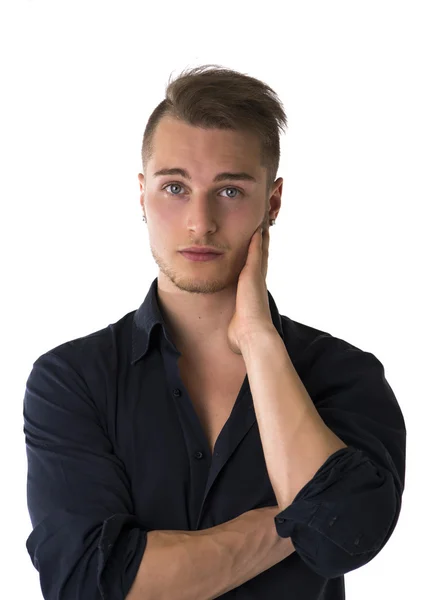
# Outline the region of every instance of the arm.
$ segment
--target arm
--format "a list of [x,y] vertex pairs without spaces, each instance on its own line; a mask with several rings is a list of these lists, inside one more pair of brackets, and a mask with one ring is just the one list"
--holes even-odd
[[150,531],[147,535],[147,546],[136,577],[126,600],[210,600],[218,597],[235,588],[273,566],[291,554],[295,550],[290,538],[278,537],[273,519],[278,510],[278,506],[251,510],[226,523],[202,531]]
[[277,331],[270,331],[248,335],[241,344],[241,348],[247,371],[268,472],[280,511],[289,506],[298,493],[313,477],[329,457],[339,450],[348,446],[324,422],[294,367],[284,343]]
[[249,338],[242,346],[268,471],[281,512],[276,517],[278,536],[291,537],[297,553],[313,571],[326,578],[338,577],[367,563],[383,548],[393,532],[400,513],[405,479],[406,430],[403,416],[395,396],[386,379],[383,365],[375,356],[328,334],[321,334],[303,350],[292,345],[293,335],[287,350],[282,339],[277,335]]
[[39,573],[41,591],[45,600],[73,599],[86,600],[124,598],[134,580],[144,552],[148,527],[135,517],[129,481],[122,461],[114,454],[112,444],[101,425],[98,411],[89,388],[76,367],[76,349],[71,343],[41,356],[35,363],[26,384],[23,412],[28,463],[27,492],[28,507],[33,527],[26,544],[32,563]]

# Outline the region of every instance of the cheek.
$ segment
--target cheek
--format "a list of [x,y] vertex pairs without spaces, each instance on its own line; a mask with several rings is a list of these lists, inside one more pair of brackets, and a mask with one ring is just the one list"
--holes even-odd
[[151,222],[153,233],[156,237],[160,239],[168,237],[175,223],[177,223],[177,219],[175,215],[173,210],[169,209],[166,204],[159,204],[156,209],[156,211],[152,211],[150,215],[151,217]]
[[180,237],[177,231],[177,220],[174,216],[173,211],[169,210],[165,207],[158,206],[156,211],[151,211],[150,214],[148,226],[149,241],[151,247],[157,254],[162,255],[170,250],[175,245],[180,244]]

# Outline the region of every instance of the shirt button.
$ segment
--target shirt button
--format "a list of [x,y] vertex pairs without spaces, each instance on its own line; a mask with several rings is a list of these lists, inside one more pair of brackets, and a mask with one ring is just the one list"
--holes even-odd
[[178,397],[181,396],[181,390],[179,388],[175,388],[173,391],[173,395]]
[[284,522],[284,518],[277,518],[277,522],[279,523],[283,523]]
[[197,459],[201,459],[203,457],[203,453],[199,451],[198,451],[194,453],[194,457]]

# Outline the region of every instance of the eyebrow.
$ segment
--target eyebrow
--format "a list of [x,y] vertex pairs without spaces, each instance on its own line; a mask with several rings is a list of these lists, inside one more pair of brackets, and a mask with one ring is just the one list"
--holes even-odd
[[[245,172],[239,172],[235,173],[227,172],[218,173],[214,178],[212,182],[217,182],[227,180],[242,180],[246,181],[257,182],[257,180],[251,175]],[[166,175],[179,175],[185,178],[190,180],[192,179],[189,173],[186,169],[178,168],[164,168],[159,170],[154,173],[154,177]]]

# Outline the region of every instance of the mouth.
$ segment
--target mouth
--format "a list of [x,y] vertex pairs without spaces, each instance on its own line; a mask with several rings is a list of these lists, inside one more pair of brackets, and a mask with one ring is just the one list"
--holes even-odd
[[187,259],[192,261],[201,262],[209,261],[220,258],[223,255],[221,254],[210,252],[204,252],[184,251],[179,252]]
[[209,246],[204,247],[193,246],[184,249],[184,252],[194,252],[199,254],[204,253],[208,253],[221,254],[222,252],[214,248],[208,247]]

